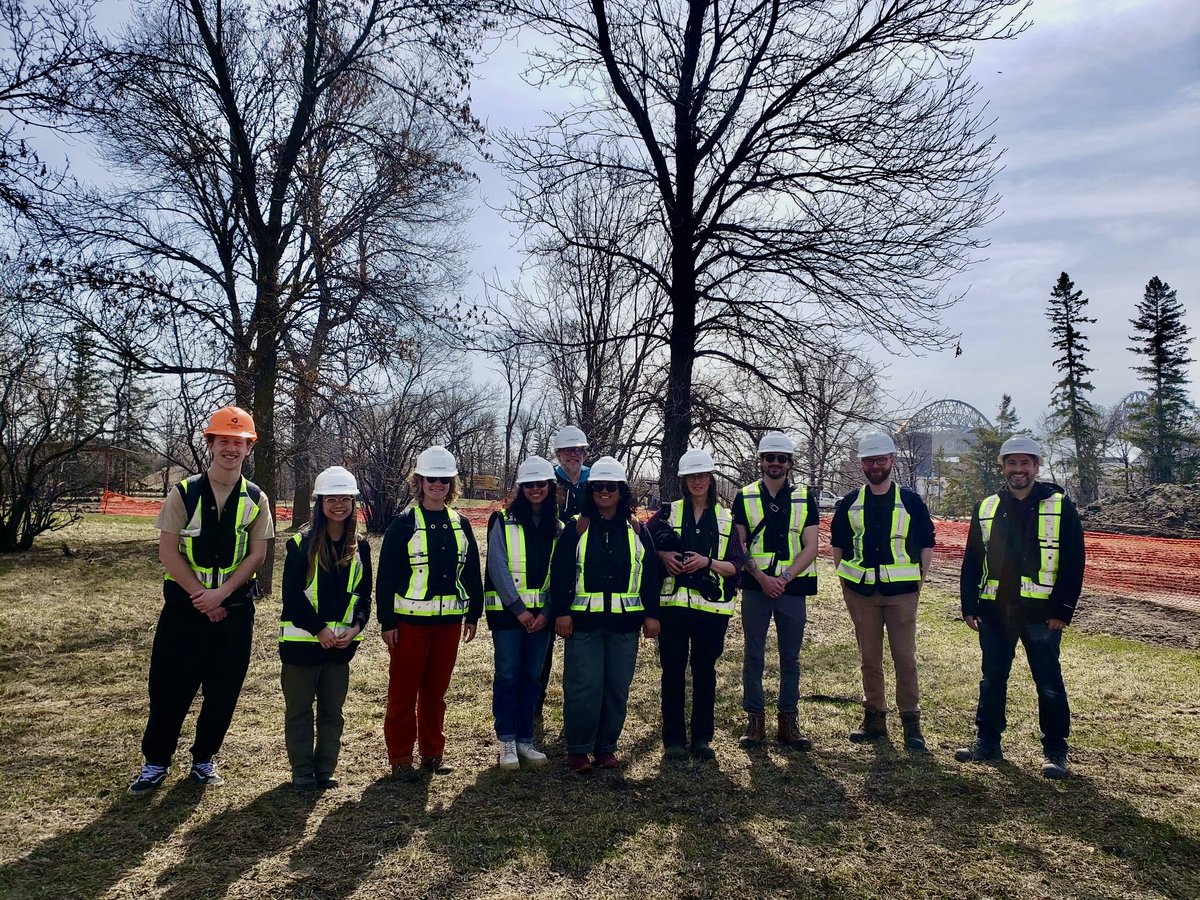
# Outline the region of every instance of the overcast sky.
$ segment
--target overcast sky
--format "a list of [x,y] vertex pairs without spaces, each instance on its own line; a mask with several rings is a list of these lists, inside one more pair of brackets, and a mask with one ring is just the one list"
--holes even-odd
[[[1200,328],[1200,2],[1184,0],[1034,0],[1031,29],[1014,41],[987,45],[978,51],[973,69],[1005,153],[1005,169],[997,181],[1003,216],[987,230],[988,256],[953,286],[967,297],[944,318],[947,326],[962,334],[962,357],[952,353],[889,359],[889,390],[898,398],[961,398],[991,417],[1003,392],[1011,393],[1024,425],[1035,427],[1056,379],[1044,312],[1050,291],[1063,270],[1087,296],[1097,323],[1089,328],[1096,403],[1111,404],[1138,388],[1127,346],[1133,309],[1150,277],[1156,274],[1179,292],[1194,336]],[[514,75],[521,67],[520,48],[505,44],[482,67],[472,91],[474,110],[493,128],[521,128],[544,121],[543,111],[562,102],[553,94],[526,86]],[[503,205],[507,190],[496,171],[479,166],[481,205],[470,225],[470,238],[477,246],[472,266],[477,274],[498,272],[506,281],[516,276],[520,260],[509,225],[486,207]],[[1199,399],[1200,365],[1191,368],[1192,396]],[[477,279],[467,292],[480,292]]]

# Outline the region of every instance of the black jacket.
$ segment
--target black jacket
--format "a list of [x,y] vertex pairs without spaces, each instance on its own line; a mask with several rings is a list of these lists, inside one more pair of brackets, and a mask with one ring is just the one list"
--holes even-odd
[[[312,534],[304,533],[299,544],[292,540],[288,541],[283,573],[281,621],[286,621],[315,635],[330,622],[341,621],[345,615],[348,597],[349,566],[326,572],[318,567],[317,584],[318,609],[314,610],[305,592],[308,581],[308,549]],[[325,649],[315,642],[280,641],[279,646],[280,661],[291,664],[316,665],[327,663],[349,662],[356,653],[358,642],[353,640],[345,649]],[[352,615],[352,623],[365,630],[370,614],[372,590],[372,570],[369,544],[365,538],[358,538],[358,551],[364,572],[357,588],[358,599]]]
[[[648,528],[641,526],[639,539],[645,550],[639,594],[645,613],[611,612],[607,597],[605,612],[573,612],[570,607],[575,597],[576,567],[576,550],[580,538],[573,520],[567,524],[555,547],[551,565],[551,592],[553,617],[572,615],[574,628],[583,631],[605,629],[619,634],[639,630],[645,617],[658,618],[660,581],[658,573],[658,562]],[[625,520],[607,520],[597,517],[589,520],[587,552],[583,563],[589,590],[622,593],[627,589],[631,563]]]
[[[1045,620],[1053,618],[1070,623],[1082,588],[1085,559],[1083,532],[1076,508],[1059,485],[1048,482],[1035,482],[1033,489],[1024,500],[1017,500],[1006,489],[999,492],[1000,499],[987,549],[987,570],[999,582],[996,603],[980,600],[979,589],[984,564],[983,547],[977,507],[973,513],[960,574],[960,595],[962,614],[966,616],[997,615],[1009,616],[1019,609],[1027,620]],[[1037,539],[1037,503],[1055,493],[1064,493],[1060,533],[1060,552],[1058,572],[1049,601],[1020,598],[1020,577],[1035,573],[1039,567],[1040,555]]]

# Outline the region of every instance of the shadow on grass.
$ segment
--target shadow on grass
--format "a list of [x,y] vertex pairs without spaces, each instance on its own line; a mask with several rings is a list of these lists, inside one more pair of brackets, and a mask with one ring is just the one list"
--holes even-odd
[[159,797],[142,798],[124,797],[110,806],[97,818],[81,829],[63,832],[45,841],[23,858],[0,868],[0,895],[7,898],[100,896],[104,894],[142,863],[145,856],[156,844],[169,838],[192,814],[203,793],[187,779],[178,782]]
[[300,839],[316,800],[316,793],[301,794],[285,783],[262,794],[245,806],[223,810],[184,836],[185,854],[183,859],[159,875],[156,885],[159,896],[167,898],[192,898],[202,896],[223,896],[229,886],[237,882],[260,861],[286,852]]
[[289,887],[289,895],[295,897],[342,898],[351,895],[371,874],[377,862],[388,854],[406,846],[424,820],[429,788],[428,780],[404,785],[382,779],[371,784],[357,799],[349,800],[325,815],[315,835],[293,851],[290,862],[296,879]]

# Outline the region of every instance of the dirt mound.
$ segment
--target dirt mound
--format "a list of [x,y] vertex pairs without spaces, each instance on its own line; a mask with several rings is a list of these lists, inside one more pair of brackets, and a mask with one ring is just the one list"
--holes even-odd
[[1086,530],[1169,538],[1200,539],[1200,483],[1156,485],[1124,494],[1114,494],[1079,511]]

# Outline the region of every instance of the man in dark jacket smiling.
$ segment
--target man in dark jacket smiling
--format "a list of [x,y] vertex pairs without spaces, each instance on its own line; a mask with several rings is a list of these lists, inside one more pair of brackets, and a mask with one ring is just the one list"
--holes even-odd
[[963,620],[978,633],[982,654],[982,676],[976,720],[977,736],[971,745],[955,752],[959,762],[1001,759],[1000,737],[1005,728],[1007,683],[1018,640],[1023,644],[1037,690],[1044,759],[1041,773],[1048,778],[1066,778],[1070,712],[1059,659],[1062,632],[1071,620],[1082,586],[1084,566],[1083,532],[1075,506],[1058,485],[1035,481],[1040,467],[1041,448],[1031,437],[1015,436],[1003,443],[999,456],[1006,488],[980,502],[973,516],[961,570],[960,591]]

